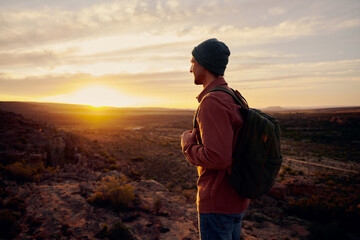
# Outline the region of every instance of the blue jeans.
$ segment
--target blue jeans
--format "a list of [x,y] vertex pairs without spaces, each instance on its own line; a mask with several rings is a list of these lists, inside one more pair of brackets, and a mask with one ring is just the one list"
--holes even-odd
[[244,215],[245,211],[243,213],[237,214],[228,214],[206,213],[199,213],[198,217],[199,219],[199,224],[200,240],[239,240],[240,238],[242,223],[242,219]]

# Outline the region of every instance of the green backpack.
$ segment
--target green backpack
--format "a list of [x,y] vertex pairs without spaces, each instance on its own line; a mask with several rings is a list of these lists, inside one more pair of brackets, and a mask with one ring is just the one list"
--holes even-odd
[[[231,170],[229,177],[230,183],[238,193],[242,197],[253,199],[261,196],[268,192],[275,183],[275,179],[280,169],[283,160],[281,155],[280,142],[281,135],[279,122],[274,118],[264,113],[257,109],[250,108],[244,103],[242,99],[246,100],[239,94],[241,98],[236,95],[234,90],[219,86],[210,90],[210,92],[217,91],[222,91],[232,96],[236,103],[241,106],[240,113],[243,117],[244,121],[243,127],[240,131],[233,156],[233,160]],[[196,115],[195,120],[196,123]]]

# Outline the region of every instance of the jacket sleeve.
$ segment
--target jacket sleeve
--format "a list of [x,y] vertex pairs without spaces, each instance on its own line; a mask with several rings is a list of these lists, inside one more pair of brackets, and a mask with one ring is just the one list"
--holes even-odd
[[230,110],[217,98],[209,95],[207,95],[200,104],[199,110],[197,118],[199,124],[199,128],[201,140],[201,144],[199,144],[193,140],[190,140],[184,144],[183,153],[189,162],[194,165],[210,169],[225,169],[231,164],[232,158],[232,151],[233,135],[234,135],[228,111]]

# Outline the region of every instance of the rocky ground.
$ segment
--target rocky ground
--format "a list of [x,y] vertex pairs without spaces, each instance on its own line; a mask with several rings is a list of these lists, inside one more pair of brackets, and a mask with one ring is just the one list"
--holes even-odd
[[[193,220],[195,216],[196,219],[196,213],[192,205],[186,202],[184,198],[175,195],[168,192],[164,186],[152,180],[147,180],[136,182],[131,182],[131,186],[133,186],[136,197],[139,202],[137,207],[124,212],[118,212],[108,208],[95,207],[87,202],[83,194],[91,193],[96,184],[96,181],[78,181],[75,179],[68,179],[61,177],[59,181],[48,180],[38,184],[33,183],[22,186],[15,190],[23,196],[25,195],[26,213],[19,224],[22,232],[14,239],[94,239],[100,233],[104,226],[111,226],[120,221],[130,229],[131,234],[134,239],[196,239],[196,229]],[[161,206],[157,214],[154,208],[154,200],[161,200]],[[115,171],[108,174],[119,174]]]
[[[95,130],[83,129],[63,130],[48,124],[26,119],[19,115],[0,111],[0,172],[0,216],[1,238],[10,239],[177,239],[198,239],[196,207],[194,203],[195,197],[196,170],[185,161],[179,149],[179,137],[182,131],[189,126],[187,118],[145,125],[134,123],[125,128]],[[319,172],[348,177],[359,175],[359,163],[346,164],[319,156],[310,158],[304,154],[300,155],[285,155],[284,165],[277,182],[271,191],[259,199],[252,201],[243,221],[242,239],[311,239],[311,228],[313,221],[288,211],[299,206],[297,200],[310,199],[317,194],[326,194],[330,184],[337,185],[334,179],[328,179],[323,182],[319,181]],[[340,193],[344,193],[350,200],[354,194],[354,202],[358,201],[358,189],[360,183],[355,181],[339,187],[339,198],[344,197]],[[292,152],[297,143],[289,139],[284,139],[284,152]],[[360,205],[355,206],[355,210],[349,207],[346,211],[359,211]],[[357,234],[350,234],[349,239],[357,239]],[[120,208],[114,203],[122,203]],[[104,199],[107,193],[110,199]]]
[[[86,175],[90,178],[85,179],[74,172],[61,171],[55,174],[50,178],[39,183],[28,183],[19,185],[12,181],[5,181],[9,194],[23,200],[26,206],[25,214],[19,222],[20,232],[14,239],[92,239],[102,230],[103,226],[111,226],[120,221],[129,229],[134,239],[197,239],[198,234],[197,227],[197,214],[194,204],[187,201],[185,197],[171,192],[163,185],[153,180],[130,181],[129,184],[133,187],[137,202],[136,206],[124,212],[118,212],[113,209],[93,206],[86,201],[87,197],[93,193],[101,178],[108,176],[117,176],[121,174],[116,170],[105,173],[88,171]],[[285,185],[278,184],[271,196],[265,196],[253,202],[245,217],[243,225],[243,239],[301,239],[309,234],[306,228],[307,223],[303,220],[296,218],[282,217],[283,211],[278,205],[278,199],[284,199],[287,191]],[[160,201],[160,206],[156,207],[156,201]],[[5,206],[8,199],[4,198]]]

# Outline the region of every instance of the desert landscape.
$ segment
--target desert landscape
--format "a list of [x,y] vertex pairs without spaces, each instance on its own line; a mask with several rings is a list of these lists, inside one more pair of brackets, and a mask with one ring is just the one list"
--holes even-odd
[[[197,216],[195,201],[197,173],[196,168],[187,162],[181,152],[180,136],[183,131],[191,129],[194,110],[151,108],[97,108],[81,105],[21,102],[0,102],[0,239],[198,239]],[[282,130],[282,150],[284,162],[275,185],[268,194],[258,199],[252,200],[243,222],[242,239],[360,239],[359,223],[360,214],[360,107],[304,110],[267,109],[268,113],[279,119]]]

